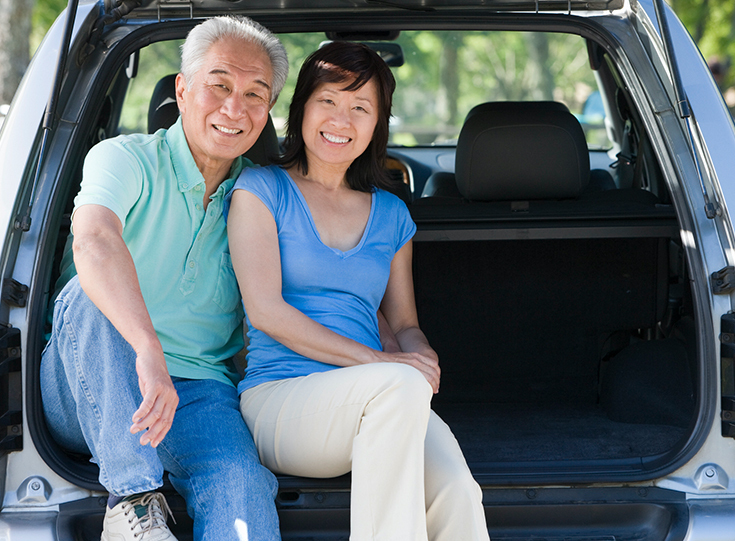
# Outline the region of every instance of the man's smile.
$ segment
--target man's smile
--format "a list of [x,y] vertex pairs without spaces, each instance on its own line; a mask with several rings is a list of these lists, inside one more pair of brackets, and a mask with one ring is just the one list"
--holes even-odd
[[241,131],[243,130],[234,128],[234,129],[224,127],[224,126],[217,125],[213,125],[213,127],[217,130],[226,134],[235,135],[241,133],[243,132]]

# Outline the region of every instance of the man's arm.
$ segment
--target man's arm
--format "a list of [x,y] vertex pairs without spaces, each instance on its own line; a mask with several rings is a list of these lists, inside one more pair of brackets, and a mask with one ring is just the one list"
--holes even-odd
[[149,443],[155,448],[163,439],[171,425],[178,403],[178,397],[168,372],[161,345],[153,326],[142,296],[133,260],[122,238],[122,224],[113,211],[103,206],[90,204],[81,206],[75,211],[73,220],[74,238],[73,246],[74,260],[82,289],[133,348],[137,355],[136,366],[143,402],[132,418],[131,432],[136,433],[147,428],[140,441],[143,446]]

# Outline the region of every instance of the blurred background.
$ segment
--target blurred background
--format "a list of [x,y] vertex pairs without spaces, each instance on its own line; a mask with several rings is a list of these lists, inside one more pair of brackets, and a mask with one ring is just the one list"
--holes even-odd
[[[565,87],[559,82],[574,80],[568,76],[577,61],[585,62],[584,49],[555,36],[525,37],[519,33],[518,39],[495,42],[489,37],[458,41],[454,33],[428,33],[416,32],[411,36],[402,36],[401,41],[406,54],[414,59],[442,57],[442,65],[437,66],[431,81],[425,81],[425,85],[433,86],[444,103],[434,105],[439,118],[430,119],[428,124],[448,126],[446,136],[448,142],[454,138],[451,127],[461,121],[465,112],[461,104],[452,99],[453,90],[465,79],[476,87],[490,89],[494,99],[530,99],[516,94],[529,86],[519,83],[530,78],[536,80],[533,87],[545,94],[536,99],[558,99],[567,103],[583,122],[595,123],[595,96],[586,91],[584,80]],[[0,124],[29,62],[50,26],[66,6],[65,0],[0,0]],[[701,50],[731,111],[735,111],[735,70],[730,68],[735,55],[735,2],[731,0],[668,0]],[[404,116],[395,120],[396,144],[420,144],[424,141],[402,141],[400,133],[400,122],[416,124],[411,119],[408,105],[422,102],[408,92]],[[168,64],[167,69],[177,70],[178,50],[174,45],[150,55],[156,61]],[[303,48],[305,54],[317,46],[322,36],[293,36],[289,39],[301,41],[290,45]],[[395,72],[399,85],[413,83],[421,72],[407,68],[416,62],[407,62],[408,66]],[[274,112],[274,118],[284,118],[288,105],[287,100],[281,100]],[[478,65],[492,66],[491,72],[481,73],[471,67],[474,58]],[[295,79],[302,56],[292,60],[291,78]],[[132,131],[138,129],[138,118],[129,118],[127,124]],[[149,95],[140,95],[142,115],[147,105]],[[426,134],[435,143],[441,141],[441,133]],[[454,67],[459,64],[464,68],[459,74]],[[418,133],[414,127],[411,137],[416,138]],[[161,69],[150,70],[160,75]],[[289,96],[287,86],[283,96]],[[596,143],[604,146],[604,140]]]

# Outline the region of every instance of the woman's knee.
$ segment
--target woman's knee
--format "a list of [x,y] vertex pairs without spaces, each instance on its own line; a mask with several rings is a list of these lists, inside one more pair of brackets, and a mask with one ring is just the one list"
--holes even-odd
[[422,373],[417,369],[409,365],[400,363],[381,363],[370,365],[377,373],[377,377],[384,385],[386,390],[394,391],[406,397],[404,398],[424,402],[430,402],[433,393],[430,385]]
[[382,363],[378,365],[369,365],[375,368],[372,375],[374,383],[373,396],[366,406],[365,411],[365,416],[378,415],[387,415],[397,420],[402,419],[407,423],[418,423],[424,427],[429,418],[431,398],[433,393],[430,385],[418,370],[408,365],[393,363]]

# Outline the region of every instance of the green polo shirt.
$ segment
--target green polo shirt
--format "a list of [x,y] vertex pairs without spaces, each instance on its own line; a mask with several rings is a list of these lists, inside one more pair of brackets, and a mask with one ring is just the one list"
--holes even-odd
[[230,256],[222,210],[223,200],[244,166],[253,164],[242,158],[235,160],[228,177],[211,197],[206,212],[203,205],[205,182],[192,157],[179,119],[169,130],[160,130],[152,135],[125,135],[101,142],[92,148],[85,159],[81,189],[75,200],[75,210],[84,204],[104,205],[117,215],[123,226],[123,238],[133,258],[145,303],[162,346],[171,375],[191,379],[213,379],[233,384],[239,377],[229,359],[243,347],[242,322],[244,315],[239,291]]

